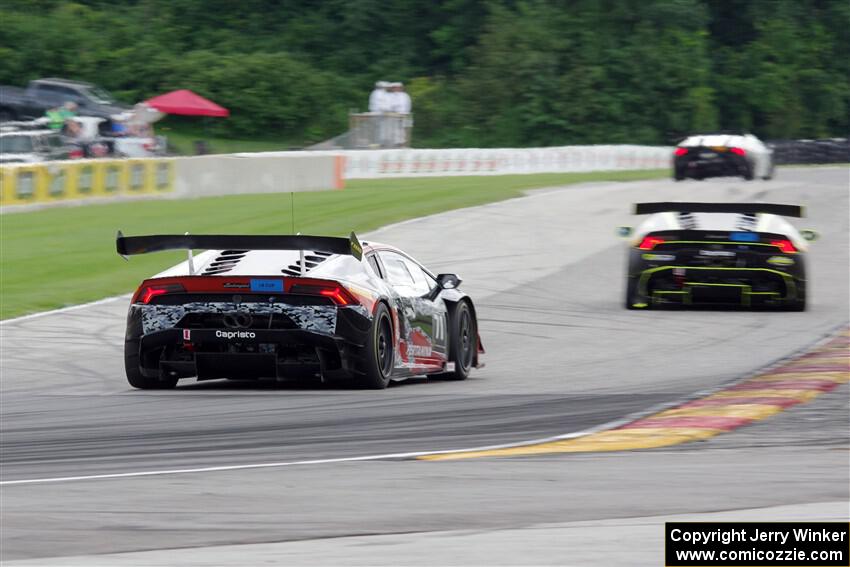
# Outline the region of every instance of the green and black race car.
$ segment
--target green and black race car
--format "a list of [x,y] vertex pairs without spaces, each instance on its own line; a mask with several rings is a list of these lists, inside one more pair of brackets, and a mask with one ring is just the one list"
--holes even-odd
[[634,214],[650,216],[636,229],[621,226],[620,235],[633,238],[630,242],[625,304],[627,309],[643,309],[665,305],[722,305],[748,308],[771,307],[802,312],[806,307],[806,284],[805,255],[808,241],[818,237],[813,230],[799,231],[782,217],[803,217],[803,207],[796,205],[749,203],[716,203],[664,202],[636,204]]

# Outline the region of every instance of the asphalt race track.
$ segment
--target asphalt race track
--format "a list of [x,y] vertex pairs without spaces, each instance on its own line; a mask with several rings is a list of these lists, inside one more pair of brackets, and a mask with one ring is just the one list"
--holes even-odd
[[[427,463],[381,456],[502,444],[588,430],[726,384],[815,343],[848,322],[848,169],[840,167],[781,169],[774,181],[711,180],[676,183],[664,181],[584,185],[536,192],[528,197],[406,222],[368,236],[401,246],[436,272],[457,271],[477,303],[487,366],[464,382],[414,379],[380,392],[316,385],[283,386],[237,382],[182,383],[174,392],[132,391],[124,379],[122,345],[126,298],[2,324],[0,398],[0,551],[5,565],[170,565],[252,564],[270,560],[286,564],[458,564],[661,565],[662,523],[673,515],[706,521],[721,513],[747,519],[847,519],[850,488],[847,386],[772,418],[706,442],[656,450]],[[724,311],[626,311],[623,307],[624,244],[615,236],[615,226],[636,223],[628,214],[630,202],[652,200],[761,201],[806,204],[808,217],[794,223],[821,233],[809,256],[810,306],[804,313]],[[364,461],[338,459],[378,456]]]

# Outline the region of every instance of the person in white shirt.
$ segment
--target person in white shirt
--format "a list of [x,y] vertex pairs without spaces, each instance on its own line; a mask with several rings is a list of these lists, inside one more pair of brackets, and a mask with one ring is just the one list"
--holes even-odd
[[388,111],[388,104],[390,101],[389,93],[386,88],[390,85],[385,81],[377,81],[374,88],[369,97],[369,112],[376,113],[383,113]]
[[411,98],[404,90],[404,86],[402,82],[390,83],[390,106],[393,112],[402,115],[396,120],[393,132],[393,144],[397,147],[409,147],[410,137],[413,123],[411,114],[412,106]]
[[396,111],[403,114],[410,114],[412,109],[412,104],[410,96],[405,92],[403,83],[396,83],[397,86],[395,90],[395,102],[397,109]]
[[382,147],[388,146],[392,135],[389,122],[391,120],[383,115],[390,112],[391,94],[389,90],[390,83],[383,81],[377,81],[374,88],[369,97],[369,113],[376,115],[374,118],[370,119],[371,131],[369,138],[376,141]]

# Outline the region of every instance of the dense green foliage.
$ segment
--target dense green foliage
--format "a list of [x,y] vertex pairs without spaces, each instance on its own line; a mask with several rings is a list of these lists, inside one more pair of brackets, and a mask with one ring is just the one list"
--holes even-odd
[[350,109],[363,110],[375,79],[407,81],[416,113],[415,143],[419,146],[517,146],[612,142],[663,143],[677,133],[707,129],[749,129],[766,138],[845,136],[850,127],[850,2],[837,0],[437,0],[417,3],[406,0],[242,0],[236,4],[228,0],[6,0],[0,8],[0,83],[21,85],[31,78],[53,75],[95,81],[130,102],[177,88],[189,88],[232,109],[232,118],[215,122],[216,134],[236,136],[262,135],[311,143],[343,132]]

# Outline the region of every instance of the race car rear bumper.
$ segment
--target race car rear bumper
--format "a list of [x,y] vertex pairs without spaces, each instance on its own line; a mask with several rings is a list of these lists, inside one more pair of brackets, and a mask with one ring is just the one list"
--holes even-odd
[[338,337],[302,330],[277,330],[187,329],[173,328],[146,335],[139,340],[143,374],[184,377],[197,376],[199,380],[221,378],[273,378],[281,380],[306,377],[333,370],[352,371],[358,366],[351,358],[359,345]]
[[674,163],[675,175],[679,178],[698,178],[732,176],[744,176],[748,174],[750,167],[746,158],[732,154],[717,154],[713,159],[702,159],[688,155],[676,158]]
[[177,326],[142,334],[140,309],[131,309],[128,319],[127,343],[138,349],[141,374],[148,377],[196,377],[200,380],[223,378],[244,379],[265,378],[283,380],[314,377],[333,378],[353,377],[362,373],[364,368],[365,347],[372,321],[357,309],[341,309],[334,332],[301,329],[225,328],[192,328]]
[[766,268],[739,268],[692,266],[660,266],[645,270],[637,276],[636,302],[651,305],[672,304],[687,305],[716,304],[746,307],[781,305],[799,300],[803,296],[805,282],[785,272]]

